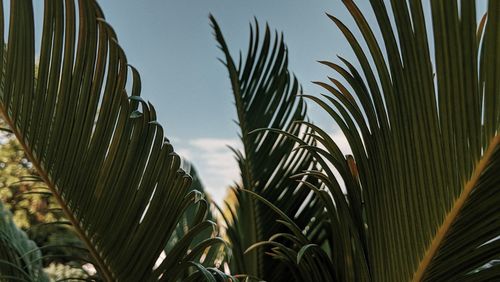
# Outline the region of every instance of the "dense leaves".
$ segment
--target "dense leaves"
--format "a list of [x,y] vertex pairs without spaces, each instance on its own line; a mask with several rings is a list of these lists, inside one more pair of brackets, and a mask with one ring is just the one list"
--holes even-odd
[[[357,59],[355,64],[340,57],[341,64],[326,61],[320,62],[335,71],[336,76],[327,83],[317,82],[328,94],[321,98],[307,96],[324,109],[340,127],[351,147],[354,156],[343,157],[337,146],[327,134],[311,124],[318,147],[307,147],[322,165],[323,171],[309,171],[321,179],[322,185],[307,184],[321,199],[327,212],[330,231],[331,261],[326,259],[329,249],[302,239],[299,232],[288,219],[291,234],[287,237],[302,244],[300,248],[289,249],[274,242],[274,254],[287,259],[290,265],[295,265],[301,281],[406,281],[411,279],[415,281],[494,280],[500,278],[500,266],[495,263],[500,255],[498,209],[500,202],[498,168],[498,150],[500,122],[499,97],[500,62],[499,58],[500,6],[499,1],[489,1],[487,19],[479,23],[475,1],[431,1],[431,14],[425,13],[421,1],[391,1],[390,10],[382,0],[370,0],[378,25],[370,23],[352,0],[343,2],[354,19],[364,42],[337,18],[330,16],[350,44]],[[334,169],[340,173],[345,189],[334,176]],[[432,34],[428,34],[426,17],[432,20]],[[324,274],[333,269],[335,274],[314,276],[309,273]],[[378,31],[382,38],[375,37]]]
[[[207,248],[220,242],[220,238],[209,238],[188,251],[190,240],[180,240],[158,267],[154,267],[185,210],[190,206],[203,204],[201,193],[188,190],[193,179],[180,168],[181,162],[156,119],[155,109],[139,96],[141,87],[139,75],[129,64],[112,28],[106,22],[101,10],[94,0],[67,1],[59,0],[46,0],[45,4],[38,69],[35,73],[35,46],[33,6],[31,1],[11,1],[6,47],[0,49],[0,67],[4,70],[0,75],[0,111],[9,127],[20,142],[29,160],[56,199],[62,210],[91,255],[100,278],[107,281],[124,280],[128,281],[175,280],[186,278],[187,269],[194,268],[193,275],[213,281],[215,277],[224,278],[215,269],[211,272],[193,260]],[[191,234],[198,234],[213,225],[204,219],[204,212],[190,227]],[[4,13],[2,4],[0,12],[0,45],[4,46]]]
[[88,253],[70,225],[66,225],[67,221],[51,192],[36,174],[36,172],[27,158],[20,144],[12,133],[5,131],[0,133],[0,200],[4,202],[4,207],[10,210],[13,215],[13,220],[16,225],[27,233],[28,237],[40,247],[43,257],[43,266],[45,267],[52,263],[70,263],[77,266],[88,261]]
[[251,27],[250,42],[245,60],[241,59],[238,65],[233,59],[219,27],[213,17],[211,18],[216,38],[224,55],[224,63],[228,70],[234,97],[243,151],[234,150],[241,172],[241,181],[233,192],[237,199],[233,206],[226,207],[232,212],[225,218],[228,226],[227,234],[235,254],[232,266],[233,271],[258,277],[271,281],[288,280],[286,275],[289,270],[281,262],[264,255],[264,249],[260,248],[243,253],[252,245],[286,229],[282,224],[276,221],[277,217],[274,212],[241,191],[242,188],[258,193],[281,209],[289,216],[293,218],[301,228],[306,228],[312,218],[322,211],[317,206],[316,198],[306,189],[301,188],[302,184],[291,177],[296,174],[315,167],[315,163],[312,157],[306,150],[297,147],[295,141],[271,131],[254,131],[263,128],[274,130],[282,130],[302,137],[307,144],[313,144],[308,130],[298,122],[306,120],[306,109],[303,99],[298,97],[302,90],[297,80],[288,69],[288,52],[283,40],[277,33],[273,36],[268,26],[265,27],[263,38],[261,38],[258,23]]
[[35,243],[28,238],[26,234],[15,225],[12,220],[12,214],[4,208],[0,201],[0,281],[17,281],[15,280],[39,282],[40,281],[48,281],[48,279],[42,271],[41,253]]

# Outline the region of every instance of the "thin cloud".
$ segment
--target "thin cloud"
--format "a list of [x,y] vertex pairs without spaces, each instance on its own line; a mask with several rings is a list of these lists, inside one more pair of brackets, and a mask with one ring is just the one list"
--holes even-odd
[[332,134],[330,134],[330,136],[337,145],[341,151],[344,155],[352,154],[352,151],[348,142],[345,136],[342,132],[341,130],[337,130]]
[[199,138],[183,141],[176,137],[176,142],[180,145],[175,147],[177,153],[191,162],[196,168],[207,191],[212,197],[216,203],[221,204],[225,196],[227,188],[240,179],[239,168],[233,153],[228,147],[239,148],[241,147],[239,139],[219,138]]
[[[176,137],[170,139],[174,143],[176,152],[195,166],[207,191],[216,203],[221,204],[226,194],[228,188],[235,182],[240,181],[240,173],[238,165],[234,157],[234,153],[227,146],[242,150],[242,147],[239,139],[233,138],[211,138],[205,137],[186,140]],[[351,150],[346,138],[341,131],[336,131],[329,135],[337,144],[344,155],[351,154]]]
[[198,138],[196,139],[188,141],[190,145],[194,147],[208,152],[219,151],[225,151],[227,150],[227,146],[234,147],[240,147],[240,142],[238,139],[220,138]]

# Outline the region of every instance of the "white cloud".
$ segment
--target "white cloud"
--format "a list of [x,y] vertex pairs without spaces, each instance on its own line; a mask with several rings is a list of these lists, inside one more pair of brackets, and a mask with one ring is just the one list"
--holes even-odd
[[352,154],[352,151],[348,142],[341,130],[338,130],[331,134],[330,135],[330,136],[337,145],[341,151],[344,155],[351,154]]
[[189,161],[190,160],[191,160],[193,156],[192,155],[192,151],[186,148],[180,147],[175,147],[175,152],[183,158]]
[[204,185],[206,190],[219,205],[225,197],[227,188],[240,178],[238,165],[234,157],[234,153],[227,147],[241,148],[239,139],[219,138],[199,138],[188,140],[182,140],[179,138],[175,138],[175,149],[177,153],[191,162],[196,168]]
[[220,138],[196,138],[198,139],[191,140],[190,139],[189,144],[196,148],[209,152],[220,151],[226,150],[228,145],[234,148],[241,146],[240,145],[240,143],[238,139]]
[[[240,140],[236,138],[211,138],[205,137],[186,140],[176,137],[170,139],[174,144],[176,152],[195,166],[205,187],[206,191],[210,194],[216,203],[221,204],[227,192],[227,188],[235,182],[240,181],[240,171],[233,152],[227,147],[230,146],[237,149],[242,149]],[[344,155],[352,154],[346,138],[340,130],[335,130],[330,136],[337,144]]]

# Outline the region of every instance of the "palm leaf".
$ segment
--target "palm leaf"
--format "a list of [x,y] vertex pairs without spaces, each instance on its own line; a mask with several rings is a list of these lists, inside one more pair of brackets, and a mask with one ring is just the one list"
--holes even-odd
[[[125,55],[118,43],[115,32],[104,19],[103,13],[94,0],[70,1],[45,1],[42,38],[38,71],[35,73],[35,44],[32,1],[11,1],[7,48],[0,48],[2,74],[0,78],[0,111],[16,136],[39,174],[56,198],[64,213],[88,249],[102,279],[109,281],[121,280],[140,281],[182,279],[182,275],[164,275],[169,269],[162,267],[153,270],[153,266],[166,245],[185,209],[201,200],[200,193],[187,193],[193,179],[180,168],[181,162],[157,121],[154,108],[140,97],[140,79],[136,70],[128,65]],[[185,261],[184,265],[191,268],[190,258],[197,254],[178,253],[167,255],[166,260]],[[203,268],[196,267],[200,276],[213,281],[215,275]],[[0,26],[2,45],[4,36],[3,9],[2,4]],[[174,270],[184,273],[183,267],[177,266]]]
[[[249,250],[266,246],[272,247],[272,250],[268,254],[282,263],[288,266],[291,271],[286,276],[287,280],[292,277],[297,281],[311,282],[316,281],[343,281],[338,278],[333,262],[323,248],[316,244],[310,242],[310,240],[304,236],[302,230],[298,227],[294,221],[273,204],[254,192],[246,190],[245,192],[264,204],[271,210],[277,214],[279,219],[276,221],[281,223],[289,229],[289,232],[279,233],[275,234],[267,241],[261,241],[251,246]],[[283,238],[294,244],[288,246],[280,242]]]
[[[301,243],[294,248],[279,245],[273,240],[261,243],[274,245],[273,253],[295,268],[295,273],[306,281],[409,281],[493,281],[499,279],[500,230],[499,157],[500,102],[499,98],[500,58],[500,5],[499,1],[488,1],[487,20],[477,21],[475,1],[431,1],[431,14],[427,16],[420,1],[391,1],[391,16],[383,0],[370,0],[384,44],[378,43],[376,24],[368,22],[353,0],[344,2],[362,35],[366,48],[346,25],[333,16],[329,16],[349,41],[357,60],[357,66],[340,57],[342,65],[332,62],[322,62],[338,74],[327,83],[317,82],[329,93],[322,98],[308,97],[328,112],[342,130],[352,149],[353,156],[343,157],[334,142],[323,132],[312,125],[319,146],[306,147],[322,165],[323,171],[307,171],[321,179],[321,185],[310,183],[305,185],[319,195],[327,210],[333,244],[331,260],[317,260],[327,251],[307,241],[303,243],[290,222],[287,238]],[[332,174],[332,168],[338,170],[346,187],[342,191]],[[310,273],[322,273],[333,268],[335,272],[329,277],[313,277]],[[427,34],[428,17],[432,19],[432,35]]]
[[[204,220],[214,221],[215,218],[210,209],[210,205],[211,201],[207,198],[203,185],[195,167],[190,163],[183,160],[182,168],[191,176],[193,180],[189,191],[198,191],[203,194],[203,199],[200,199],[197,205],[193,205],[187,208],[181,218],[179,219],[178,224],[167,245],[164,251],[168,252],[173,248],[178,241],[188,233],[190,228]],[[210,237],[213,232],[213,230],[206,229],[203,233],[198,235],[196,239],[193,240],[192,244],[196,245],[205,239]]]
[[228,234],[234,253],[233,268],[236,273],[242,273],[263,278],[269,281],[287,280],[286,266],[265,256],[263,248],[243,254],[246,249],[259,241],[267,239],[285,227],[276,222],[277,216],[265,206],[238,190],[243,188],[257,193],[280,208],[289,216],[295,219],[300,228],[304,228],[316,214],[322,212],[316,207],[317,201],[307,189],[300,189],[301,184],[290,177],[315,166],[312,156],[306,150],[297,148],[295,141],[270,131],[254,131],[263,128],[269,128],[282,130],[304,137],[306,143],[311,143],[309,132],[298,121],[306,120],[306,108],[302,98],[298,98],[301,88],[297,80],[288,69],[288,52],[282,37],[272,34],[267,25],[261,42],[257,21],[251,28],[250,41],[246,58],[236,65],[230,53],[221,31],[214,18],[210,17],[215,32],[215,36],[225,57],[224,63],[228,70],[234,96],[243,147],[243,151],[234,150],[241,172],[241,182],[235,191],[237,202],[234,207],[229,207],[231,215],[226,218],[228,225]]
[[[230,249],[226,248],[226,243],[218,238],[208,239],[218,232],[215,222],[216,218],[211,208],[213,203],[205,192],[204,187],[197,171],[191,163],[183,160],[183,169],[191,174],[193,181],[189,191],[197,191],[203,194],[203,198],[198,201],[197,205],[193,205],[187,208],[180,219],[178,220],[178,224],[165,249],[165,253],[178,252],[181,245],[183,249],[182,253],[189,253],[197,262],[207,267],[214,266],[222,266],[225,258],[230,259]],[[174,266],[178,261],[172,260]],[[226,253],[229,256],[225,257]],[[203,226],[203,228],[198,227]]]
[[[366,227],[364,219],[364,203],[362,199],[357,172],[357,167],[351,156],[344,157],[337,146],[328,134],[312,124],[305,123],[313,128],[318,135],[314,136],[321,147],[301,145],[308,149],[321,165],[322,171],[310,170],[295,176],[305,186],[301,189],[309,189],[317,196],[319,209],[327,211],[311,219],[311,223],[308,227],[316,236],[305,236],[292,219],[287,216],[277,207],[272,203],[255,194],[251,194],[264,203],[278,214],[280,218],[279,222],[288,228],[288,232],[278,233],[269,238],[269,240],[257,243],[252,248],[260,246],[273,246],[271,254],[290,266],[297,281],[313,282],[318,281],[370,281],[370,274],[366,251]],[[345,191],[335,177],[335,171],[339,173],[343,180],[346,187]],[[294,244],[288,247],[281,244],[277,239],[285,238]],[[299,137],[283,133],[300,144],[304,143]],[[309,179],[321,180],[312,182]]]
[[[319,83],[333,96],[327,96],[325,101],[316,101],[329,112],[342,129],[351,146],[356,162],[365,205],[366,221],[366,257],[372,279],[376,281],[402,281],[412,279],[416,281],[483,280],[496,278],[500,273],[498,266],[480,267],[497,258],[500,251],[497,239],[500,235],[498,221],[499,194],[494,192],[499,184],[498,174],[494,172],[498,164],[498,130],[500,126],[498,88],[500,61],[488,59],[498,57],[499,51],[498,33],[500,8],[498,1],[489,1],[487,22],[482,36],[476,37],[477,22],[475,1],[431,1],[431,11],[433,36],[428,35],[422,2],[391,1],[395,25],[391,26],[385,2],[376,0],[371,2],[385,45],[379,45],[371,26],[353,1],[344,1],[362,34],[368,49],[364,50],[349,28],[336,18],[330,15],[351,45],[358,61],[360,70],[341,58],[346,68],[332,62],[322,62],[337,72],[347,84],[332,79],[333,84]],[[434,42],[435,52],[432,54],[429,42]],[[347,184],[347,198],[353,195]]]

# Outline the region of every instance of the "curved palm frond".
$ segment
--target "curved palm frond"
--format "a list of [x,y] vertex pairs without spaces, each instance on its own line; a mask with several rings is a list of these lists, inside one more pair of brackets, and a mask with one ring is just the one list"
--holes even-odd
[[[210,204],[211,202],[208,198],[200,178],[196,170],[192,164],[182,159],[182,168],[191,176],[193,180],[189,190],[192,191],[197,191],[203,194],[203,199],[199,200],[198,205],[193,205],[187,208],[181,218],[179,219],[178,224],[174,232],[170,238],[165,250],[168,253],[175,245],[181,239],[189,232],[189,229],[203,220],[215,221],[215,218],[210,209]],[[206,229],[194,239],[193,238],[192,244],[196,245],[205,239],[210,237],[214,230],[212,229]]]
[[[491,281],[500,278],[500,266],[497,262],[500,254],[500,217],[499,168],[500,90],[498,82],[500,78],[500,1],[488,1],[487,20],[477,21],[476,1],[431,1],[431,14],[426,14],[421,1],[391,1],[391,16],[384,0],[370,1],[382,36],[383,44],[379,44],[376,32],[354,2],[345,0],[344,4],[353,17],[366,44],[366,50],[351,30],[335,17],[330,16],[349,42],[357,58],[358,68],[341,57],[342,65],[331,62],[321,62],[338,73],[339,79],[331,78],[329,83],[318,82],[328,93],[323,99],[307,96],[329,113],[342,130],[352,149],[353,156],[344,157],[329,136],[313,125],[315,141],[322,146],[306,146],[322,165],[323,171],[308,171],[321,180],[321,185],[305,184],[319,195],[327,210],[334,247],[330,262],[322,258],[326,250],[308,242],[302,242],[296,230],[288,220],[290,231],[284,235],[298,243],[295,249],[280,245],[273,241],[261,243],[274,245],[273,253],[289,263],[308,281],[409,281]],[[330,168],[336,168],[345,184],[345,190],[339,188]],[[333,267],[334,277],[311,277],[311,273],[323,273]],[[432,23],[432,35],[427,34],[428,18]]]
[[[196,205],[189,206],[178,221],[178,224],[165,249],[166,254],[182,254],[189,253],[189,260],[200,264],[206,267],[211,271],[220,272],[217,268],[223,265],[225,259],[229,260],[231,256],[231,250],[226,246],[226,242],[217,237],[212,238],[214,234],[217,234],[216,218],[211,209],[212,202],[205,193],[203,185],[199,176],[193,165],[188,162],[183,160],[183,169],[189,173],[193,180],[190,191],[196,191],[203,194],[203,198],[198,201]],[[177,256],[171,256],[171,259],[167,258],[159,268],[174,269],[176,265],[182,264]],[[193,274],[197,278],[196,269],[187,269],[187,274]],[[222,273],[219,274],[228,279],[230,277]],[[165,275],[169,276],[167,271]]]
[[[321,171],[310,170],[295,176],[305,186],[301,189],[310,189],[318,199],[318,208],[324,212],[315,217],[311,218],[311,224],[307,226],[316,236],[304,236],[302,232],[291,219],[272,203],[255,194],[247,191],[260,201],[264,203],[278,214],[282,223],[288,228],[287,232],[274,234],[268,241],[263,241],[253,246],[272,246],[271,255],[289,265],[298,281],[370,281],[371,277],[366,250],[367,245],[364,202],[361,192],[356,164],[351,156],[344,157],[340,150],[330,136],[320,128],[312,124],[303,122],[314,130],[318,146],[311,146],[306,144],[298,137],[284,132],[280,132],[310,151],[311,155],[316,158],[321,167]],[[285,238],[295,244],[289,247],[280,244],[277,239]],[[336,179],[335,172],[340,174],[343,181],[343,185]],[[312,96],[304,96],[313,99],[317,99]],[[310,179],[316,180],[311,183]]]
[[16,227],[12,219],[12,215],[9,211],[5,209],[0,200],[0,281],[31,281],[35,282],[44,281],[48,281],[48,279],[43,271],[41,253],[36,244],[27,237],[26,233]]
[[[498,1],[490,1],[484,33],[477,32],[476,1],[431,1],[432,15],[426,15],[421,2],[391,1],[395,26],[390,25],[390,18],[383,0],[370,1],[381,32],[384,45],[379,45],[371,26],[353,1],[344,1],[362,34],[368,49],[364,50],[349,28],[336,18],[330,16],[349,42],[358,60],[360,71],[349,62],[341,58],[346,67],[330,62],[322,62],[337,72],[346,83],[331,78],[332,84],[317,83],[330,93],[325,99],[311,98],[326,110],[339,125],[351,145],[359,177],[366,220],[366,258],[372,279],[376,281],[439,281],[477,279],[482,281],[499,277],[500,269],[496,264],[487,264],[497,258],[500,251],[498,243],[500,194],[496,193],[500,180],[495,170],[498,164],[498,130],[500,126],[498,85],[500,61],[488,59],[499,57],[498,41],[500,6]],[[432,16],[433,37],[427,35],[425,16]],[[348,200],[352,195],[350,185],[346,185]],[[347,163],[336,168],[346,170],[351,169]],[[429,41],[434,42],[435,52],[431,52]],[[326,146],[330,156],[335,147]],[[325,136],[317,135],[316,140],[323,140]]]
[[[193,179],[180,168],[181,162],[157,121],[154,108],[140,97],[140,79],[136,70],[128,65],[124,52],[119,46],[115,32],[104,19],[102,11],[94,0],[67,1],[49,0],[45,2],[38,71],[35,73],[35,44],[32,1],[11,1],[8,40],[5,48],[0,48],[2,74],[0,78],[0,111],[23,147],[32,163],[57,200],[65,214],[88,249],[100,276],[107,281],[142,281],[183,279],[183,269],[195,267],[195,275],[211,281],[221,276],[218,270],[209,270],[190,260],[219,238],[214,238],[191,252],[170,252],[164,261],[182,262],[171,269],[162,265],[154,270],[154,265],[175,229],[183,213],[189,206],[197,204],[201,198],[200,192],[187,192]],[[0,12],[0,45],[4,46],[4,13],[2,4]],[[202,220],[192,229],[201,230],[207,223]],[[185,250],[182,242],[176,246],[177,250]],[[165,275],[169,271],[179,271],[179,274]]]
[[226,221],[228,225],[227,233],[232,245],[234,256],[232,265],[234,272],[258,277],[271,281],[288,280],[287,266],[265,255],[262,249],[244,253],[252,244],[268,239],[274,234],[287,228],[276,221],[278,217],[266,207],[238,190],[243,188],[257,193],[272,202],[297,222],[301,228],[306,228],[312,218],[322,211],[317,206],[317,200],[309,190],[299,188],[303,184],[290,177],[296,174],[312,168],[316,165],[311,155],[305,150],[297,147],[295,141],[270,131],[254,131],[263,128],[279,129],[302,136],[307,144],[312,144],[311,132],[298,122],[306,119],[306,108],[302,98],[297,97],[302,91],[297,79],[288,71],[288,52],[282,37],[273,36],[267,25],[261,42],[257,21],[251,28],[250,42],[245,60],[240,59],[238,66],[233,60],[221,31],[212,15],[210,19],[219,45],[225,56],[224,64],[228,70],[234,96],[243,147],[243,151],[234,150],[241,172],[242,183],[234,190],[237,200],[236,207],[227,207],[231,212]]
[[[274,211],[278,216],[277,222],[281,223],[288,228],[288,232],[284,231],[273,235],[266,241],[262,241],[253,245],[248,249],[250,250],[262,247],[272,247],[271,251],[267,253],[289,267],[290,272],[286,275],[287,279],[293,278],[297,281],[311,282],[316,281],[341,281],[336,268],[323,246],[313,243],[304,235],[302,230],[296,224],[294,220],[289,217],[273,204],[254,192],[246,190],[245,192],[249,194],[257,200],[266,205],[269,209]],[[283,244],[283,238],[289,244]]]
[[[367,55],[349,29],[335,18],[331,17],[351,44],[361,67],[362,74],[346,61],[347,71],[335,64],[327,63],[340,73],[358,98],[367,119],[353,122],[359,127],[370,129],[359,136],[350,116],[342,113],[341,108],[347,109],[353,105],[342,101],[334,106],[341,112],[346,134],[357,135],[350,143],[360,172],[360,180],[366,204],[367,235],[370,239],[367,252],[373,277],[376,281],[427,280],[441,280],[467,279],[474,269],[478,269],[500,253],[499,247],[488,242],[500,236],[497,219],[500,194],[492,192],[498,188],[498,176],[493,176],[487,168],[497,162],[489,156],[496,149],[500,124],[498,111],[500,90],[496,82],[500,77],[500,62],[488,59],[499,55],[498,31],[500,24],[500,4],[496,1],[489,1],[488,17],[483,36],[477,37],[476,1],[447,2],[431,1],[433,37],[428,35],[422,3],[392,2],[392,8],[395,26],[391,27],[383,1],[372,1],[372,6],[381,30],[385,48],[379,46],[370,26],[353,1],[343,1],[356,22],[368,47],[374,66],[368,64]],[[476,181],[482,175],[488,180],[486,187]],[[490,194],[489,201],[480,202],[473,199]],[[455,247],[465,244],[470,248],[465,253]],[[468,213],[467,205],[473,205],[475,216]],[[432,55],[429,45],[429,37],[434,44],[435,50]],[[436,262],[440,256],[448,257],[447,261],[441,260],[441,265]],[[498,267],[490,267],[487,272],[499,272]],[[492,229],[479,227],[488,222]],[[449,248],[456,250],[452,253],[446,252]],[[353,116],[359,113],[347,110]],[[385,49],[387,60],[381,53]]]

